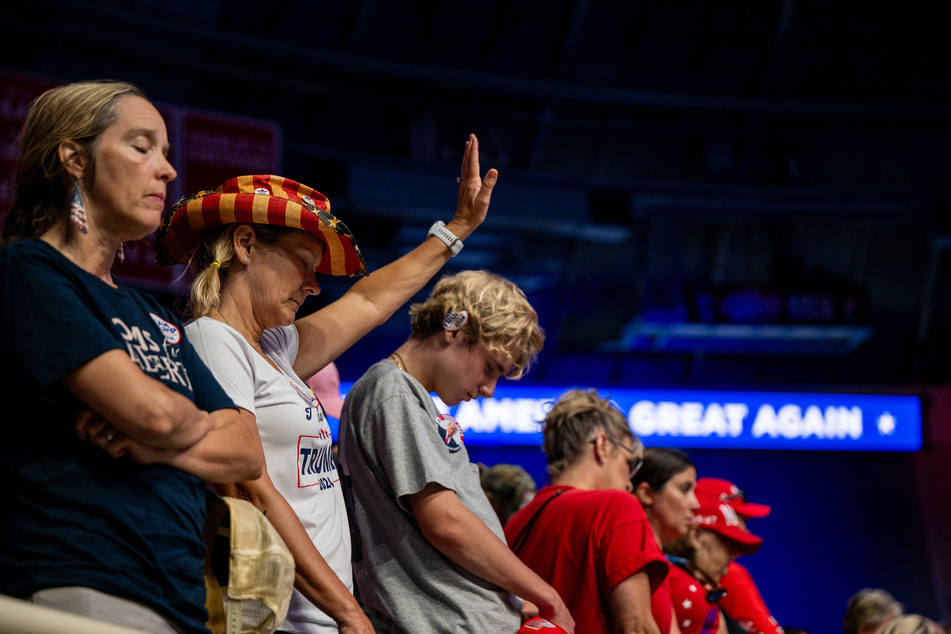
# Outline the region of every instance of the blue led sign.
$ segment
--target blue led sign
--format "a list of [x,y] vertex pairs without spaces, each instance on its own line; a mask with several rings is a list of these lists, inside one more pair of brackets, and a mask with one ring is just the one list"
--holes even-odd
[[[647,446],[672,446],[688,448],[772,449],[874,451],[916,451],[922,447],[921,405],[918,396],[855,394],[680,390],[651,390],[623,388],[599,389],[601,396],[610,397],[627,416],[631,427]],[[505,445],[540,446],[541,438],[538,422],[543,418],[548,405],[568,387],[513,385],[500,383],[493,398],[476,400],[448,408],[436,399],[438,408],[454,415],[465,430],[465,442],[470,445],[491,446]]]

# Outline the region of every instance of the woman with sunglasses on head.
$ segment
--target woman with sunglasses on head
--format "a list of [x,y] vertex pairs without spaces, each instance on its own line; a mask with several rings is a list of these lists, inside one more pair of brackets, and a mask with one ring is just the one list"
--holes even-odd
[[667,565],[641,506],[630,496],[631,478],[640,467],[643,448],[632,432],[625,416],[609,400],[601,398],[594,390],[571,390],[562,395],[543,419],[543,448],[547,456],[551,484],[538,491],[532,502],[515,514],[504,528],[511,549],[531,568],[552,585],[565,600],[579,631],[599,633],[638,632],[653,634],[660,632],[651,614],[650,596],[667,575]]
[[[695,511],[700,507],[695,491],[697,476],[696,468],[687,454],[677,449],[669,448],[647,448],[644,453],[644,463],[631,480],[634,494],[641,504],[649,520],[656,543],[660,549],[669,541],[685,536],[689,532]],[[679,634],[680,630],[671,602],[670,577],[651,597],[653,615],[663,634]]]
[[724,634],[727,630],[726,620],[722,616],[718,603],[727,593],[718,583],[733,560],[743,554],[753,554],[762,544],[762,539],[750,533],[729,503],[715,498],[701,496],[691,527],[686,535],[665,543],[664,549],[672,565],[670,579],[671,597],[678,625],[684,634]]
[[[191,287],[186,334],[252,428],[258,431],[267,463],[261,478],[246,479],[220,492],[249,500],[265,513],[293,554],[297,572],[290,610],[278,631],[307,633],[372,632],[372,625],[354,597],[349,523],[332,448],[332,439],[325,410],[304,379],[313,376],[408,301],[462,246],[462,242],[484,221],[498,173],[494,168],[481,177],[476,136],[471,135],[464,150],[455,216],[447,224],[436,222],[420,245],[407,254],[370,274],[351,232],[330,211],[330,201],[318,191],[290,179],[269,174],[234,177],[213,191],[204,191],[182,199],[166,212],[156,238],[156,258],[161,264],[188,263],[197,272]],[[336,301],[299,319],[297,313],[307,297],[321,292],[317,274],[364,276]]]

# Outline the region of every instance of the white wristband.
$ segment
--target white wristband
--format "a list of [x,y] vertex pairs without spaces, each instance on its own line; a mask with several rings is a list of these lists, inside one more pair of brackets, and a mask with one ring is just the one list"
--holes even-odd
[[427,238],[430,236],[435,236],[445,243],[451,252],[451,257],[456,255],[463,249],[463,242],[450,231],[447,228],[443,221],[436,221],[430,228],[427,234]]

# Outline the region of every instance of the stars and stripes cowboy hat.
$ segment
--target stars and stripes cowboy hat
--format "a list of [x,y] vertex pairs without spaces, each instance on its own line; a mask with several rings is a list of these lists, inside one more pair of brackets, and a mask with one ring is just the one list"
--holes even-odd
[[214,190],[205,190],[183,198],[165,212],[156,235],[155,248],[156,261],[160,264],[188,263],[201,239],[201,233],[208,229],[229,224],[260,224],[290,227],[306,231],[318,237],[325,244],[325,253],[317,269],[319,273],[334,275],[368,275],[368,269],[352,234],[344,224],[330,213],[330,203],[326,196],[303,184],[280,176],[270,175],[247,175],[230,179]]

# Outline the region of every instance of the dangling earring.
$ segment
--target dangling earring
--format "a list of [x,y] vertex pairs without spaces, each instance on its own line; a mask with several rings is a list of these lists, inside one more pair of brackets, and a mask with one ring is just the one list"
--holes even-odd
[[116,256],[120,262],[124,262],[125,258],[124,251],[124,243],[120,243],[120,244],[116,252]]
[[70,203],[69,220],[84,234],[88,234],[88,228],[86,212],[80,189],[78,179],[73,188]]

